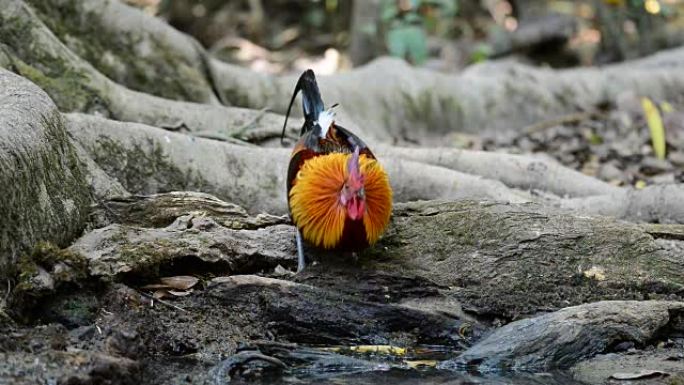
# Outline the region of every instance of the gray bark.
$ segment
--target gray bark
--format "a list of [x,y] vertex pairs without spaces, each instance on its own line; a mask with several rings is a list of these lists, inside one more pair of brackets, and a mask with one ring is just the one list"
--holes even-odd
[[[668,223],[684,223],[684,214],[679,203],[684,197],[684,188],[677,186],[639,190],[615,187],[549,161],[525,156],[491,153],[443,148],[428,149],[378,147],[377,154],[389,174],[396,202],[437,199],[479,199],[517,203],[534,202],[588,215],[606,215],[633,221],[658,221]],[[178,190],[194,190],[207,192],[244,207],[251,212],[266,212],[279,215],[287,212],[284,182],[289,150],[244,146],[189,136],[139,124],[117,122],[83,114],[66,114],[67,129],[99,166],[133,194],[148,194]],[[541,193],[541,197],[534,196],[530,191]]]
[[379,45],[381,41],[380,28],[381,0],[354,0],[352,8],[352,16],[350,32],[351,34],[349,52],[350,57],[354,65],[358,66],[366,63],[373,59],[375,54],[380,51]]
[[92,198],[86,179],[86,171],[67,135],[62,118],[53,102],[42,90],[27,80],[0,68],[0,196],[4,197],[0,209],[0,277],[5,277],[12,271],[19,256],[31,249],[36,242],[49,241],[64,246],[82,231]]
[[[3,0],[0,4],[0,34],[9,63],[7,67],[37,84],[46,91],[62,111],[79,111],[108,116],[118,120],[144,123],[173,130],[185,130],[199,132],[217,132],[227,137],[238,136],[253,125],[274,127],[283,125],[280,117],[273,114],[244,109],[163,99],[149,94],[131,90],[112,81],[67,47],[41,20],[34,9],[21,0]],[[113,7],[126,7],[117,1],[109,3]],[[32,41],[29,48],[25,41]]]

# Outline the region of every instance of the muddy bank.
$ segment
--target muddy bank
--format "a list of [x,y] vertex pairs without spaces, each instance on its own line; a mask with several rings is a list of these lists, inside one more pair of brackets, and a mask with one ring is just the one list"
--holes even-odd
[[[469,202],[427,202],[397,205],[389,232],[377,246],[357,257],[307,251],[315,262],[300,276],[289,272],[295,266],[293,230],[282,217],[249,215],[241,208],[204,194],[175,193],[113,200],[98,206],[91,215],[91,230],[64,250],[46,243],[21,258],[21,270],[9,296],[0,347],[6,362],[0,370],[0,378],[63,383],[99,383],[103,377],[116,384],[218,383],[236,377],[250,380],[303,378],[312,383],[321,376],[384,373],[390,377],[400,370],[411,376],[453,376],[457,380],[499,371],[505,383],[540,383],[538,375],[508,378],[516,362],[541,362],[534,370],[545,374],[628,345],[644,350],[681,335],[681,302],[603,302],[571,308],[565,306],[604,299],[680,298],[681,264],[675,252],[682,241],[658,238],[651,227],[602,218],[581,218],[535,211],[535,206]],[[575,380],[568,374],[541,378],[568,384]],[[166,276],[190,276],[168,286]],[[496,340],[511,342],[519,338],[516,349]],[[520,317],[526,318],[500,328],[501,324]],[[537,313],[566,308],[544,316]],[[576,350],[574,343],[592,348]]]

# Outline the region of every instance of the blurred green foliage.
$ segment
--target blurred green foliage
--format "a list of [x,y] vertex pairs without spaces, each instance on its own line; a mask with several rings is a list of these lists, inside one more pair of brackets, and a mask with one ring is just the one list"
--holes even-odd
[[390,55],[403,58],[415,64],[421,64],[428,58],[427,34],[438,30],[442,24],[450,22],[458,12],[458,0],[383,0],[381,7],[381,21],[385,31],[385,44]]

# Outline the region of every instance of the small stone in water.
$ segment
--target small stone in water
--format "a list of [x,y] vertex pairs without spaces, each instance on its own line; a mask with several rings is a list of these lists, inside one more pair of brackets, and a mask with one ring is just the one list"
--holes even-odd
[[615,373],[610,376],[611,379],[622,380],[632,380],[665,376],[669,376],[669,373],[664,372],[655,370],[642,370],[638,372],[628,373]]

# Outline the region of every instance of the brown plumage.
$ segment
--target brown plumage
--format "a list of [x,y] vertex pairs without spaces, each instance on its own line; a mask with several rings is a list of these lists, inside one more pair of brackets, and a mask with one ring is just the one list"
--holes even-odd
[[304,258],[300,238],[317,247],[349,251],[359,251],[375,243],[384,231],[389,221],[392,204],[392,193],[386,173],[371,151],[360,138],[334,122],[334,113],[330,110],[325,112],[313,71],[307,70],[299,79],[288,110],[287,116],[296,95],[301,90],[305,119],[300,138],[293,150],[288,170],[287,182],[288,202],[292,219],[298,230],[299,271],[304,267]]

